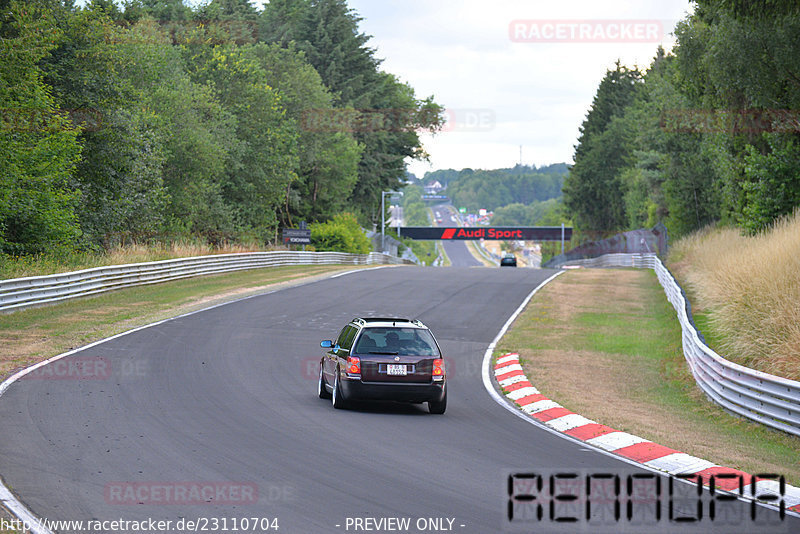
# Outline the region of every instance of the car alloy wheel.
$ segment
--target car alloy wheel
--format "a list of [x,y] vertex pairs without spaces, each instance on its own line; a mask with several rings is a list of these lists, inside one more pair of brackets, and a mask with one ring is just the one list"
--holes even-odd
[[445,413],[447,402],[447,390],[445,385],[444,395],[440,401],[429,401],[428,404],[429,412],[432,414],[441,414]]
[[340,389],[339,369],[337,369],[334,382],[332,396],[332,404],[335,409],[341,409],[345,407],[345,400],[342,396]]
[[320,364],[319,372],[318,387],[318,394],[319,398],[323,399],[327,399],[331,396],[326,387],[325,384],[322,364]]

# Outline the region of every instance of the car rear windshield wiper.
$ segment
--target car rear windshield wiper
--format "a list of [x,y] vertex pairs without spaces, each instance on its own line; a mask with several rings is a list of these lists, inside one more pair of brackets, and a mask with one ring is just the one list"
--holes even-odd
[[384,355],[397,355],[400,353],[396,352],[395,352],[375,351],[370,351],[369,354]]

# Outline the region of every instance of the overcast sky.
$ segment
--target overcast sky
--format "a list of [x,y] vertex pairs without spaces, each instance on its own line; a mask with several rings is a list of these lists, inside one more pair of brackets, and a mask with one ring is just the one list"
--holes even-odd
[[668,49],[675,43],[671,32],[675,24],[693,9],[688,0],[637,1],[633,0],[559,0],[348,0],[349,5],[361,16],[360,31],[373,37],[368,45],[377,49],[376,57],[383,59],[383,69],[411,85],[419,98],[431,96],[447,109],[448,124],[443,132],[423,136],[424,146],[430,156],[430,163],[410,162],[409,170],[421,178],[427,170],[450,168],[499,168],[512,166],[520,161],[520,144],[523,164],[571,163],[580,128],[602,76],[619,59],[623,65],[648,67],[660,43]]

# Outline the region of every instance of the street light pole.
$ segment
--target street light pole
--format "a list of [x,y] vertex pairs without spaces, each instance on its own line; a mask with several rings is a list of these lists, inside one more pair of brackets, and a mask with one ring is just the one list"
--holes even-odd
[[398,195],[403,196],[403,193],[399,191],[390,191],[381,191],[381,211],[382,215],[381,236],[381,252],[385,252],[385,195]]

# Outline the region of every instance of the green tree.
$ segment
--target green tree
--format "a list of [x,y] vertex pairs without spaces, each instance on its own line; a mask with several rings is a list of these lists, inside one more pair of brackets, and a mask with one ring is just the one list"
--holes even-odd
[[209,86],[226,111],[236,119],[236,140],[227,160],[225,181],[222,190],[223,198],[233,211],[237,227],[254,233],[264,241],[275,240],[279,220],[279,212],[284,205],[289,186],[296,177],[297,162],[297,128],[280,103],[280,94],[267,83],[267,74],[247,50],[233,45],[209,47],[203,46],[186,47],[190,76],[194,82]]
[[[687,99],[689,109],[700,110],[704,122],[697,121],[694,135],[702,152],[710,162],[718,196],[709,196],[709,202],[720,204],[715,218],[737,223],[750,233],[766,228],[777,218],[790,213],[796,206],[800,180],[791,177],[800,154],[800,135],[796,127],[796,111],[800,106],[800,64],[797,35],[800,31],[800,16],[795,3],[777,2],[704,1],[698,1],[699,9],[679,25],[676,31],[678,42],[676,52],[679,88]],[[760,9],[769,3],[770,9]]]
[[771,146],[768,153],[762,154],[752,146],[748,146],[744,159],[745,169],[745,179],[743,187],[745,196],[744,208],[741,215],[740,223],[744,230],[752,234],[762,231],[771,226],[778,218],[791,213],[800,205],[800,151],[796,145],[795,135],[786,140],[783,135],[773,134],[767,136]]
[[370,37],[358,31],[358,23],[361,19],[347,5],[346,0],[310,0],[280,1],[267,3],[261,15],[261,26],[260,37],[267,42],[276,42],[285,47],[294,41],[300,50],[304,52],[309,62],[319,73],[327,87],[335,94],[340,105],[366,109],[372,105],[371,95],[380,84],[378,67],[380,63],[374,56],[374,50],[365,46]]
[[371,250],[371,244],[359,224],[356,217],[350,213],[341,213],[336,215],[329,221],[310,225],[312,244],[317,251],[331,251],[362,254],[368,254]]
[[553,198],[546,201],[537,202],[527,205],[516,203],[501,207],[495,210],[491,220],[492,226],[529,226],[550,225],[549,223],[545,224],[543,220],[552,215],[553,211],[561,202],[561,198]]
[[361,19],[347,6],[346,0],[302,0],[295,2],[277,0],[266,5],[261,15],[260,38],[268,42],[275,42],[285,47],[294,42],[321,76],[323,83],[333,92],[335,107],[352,109],[359,116],[353,133],[355,138],[363,148],[358,170],[358,181],[349,199],[350,205],[359,210],[363,219],[375,222],[381,219],[379,208],[381,191],[400,188],[405,175],[405,158],[426,158],[417,132],[424,129],[435,131],[443,123],[442,110],[431,98],[417,99],[411,87],[398,81],[393,75],[379,70],[380,61],[374,57],[374,51],[366,46],[369,37],[358,30],[358,23]]
[[233,238],[236,232],[233,217],[233,209],[224,201],[222,188],[226,175],[226,161],[235,144],[236,120],[218,101],[209,87],[192,82],[188,75],[180,47],[174,46],[168,28],[146,15],[129,28],[126,39],[130,42],[120,47],[119,53],[126,56],[129,67],[126,72],[134,88],[138,91],[142,105],[151,110],[157,118],[155,126],[161,133],[161,141],[165,155],[161,170],[164,184],[169,196],[169,205],[165,208],[166,230],[172,232],[178,231],[203,236],[211,242]]
[[450,180],[446,192],[454,204],[460,207],[466,207],[474,212],[481,208],[495,211],[501,207],[516,203],[525,205],[561,196],[564,175],[559,174],[532,172],[521,172],[516,168],[511,169],[477,170],[467,169],[459,173],[457,178]]
[[92,244],[110,245],[121,238],[152,235],[160,229],[169,197],[163,182],[162,169],[166,156],[164,149],[164,131],[159,128],[160,117],[145,105],[143,94],[151,88],[136,87],[135,79],[146,69],[147,61],[136,61],[130,50],[139,38],[113,22],[100,2],[85,10],[65,13],[58,23],[66,37],[50,56],[40,62],[47,82],[51,85],[57,102],[64,108],[82,111],[97,119],[85,128],[81,136],[84,151],[73,180],[72,186],[80,192],[81,200],[77,211],[85,239]]
[[202,20],[232,20],[243,21],[241,20],[257,21],[259,13],[255,6],[248,0],[212,0],[205,4],[201,4],[197,9],[197,13],[196,17]]
[[316,221],[329,218],[345,209],[358,178],[358,165],[362,149],[349,132],[333,130],[320,126],[320,119],[335,116],[336,112],[332,104],[332,98],[317,72],[305,59],[304,54],[291,45],[287,48],[260,43],[247,50],[259,63],[266,73],[268,83],[281,93],[280,103],[286,110],[287,115],[298,127],[298,178],[290,184],[283,212],[284,222],[292,227],[298,220]]
[[641,82],[641,75],[638,70],[627,69],[618,62],[614,70],[608,70],[599,86],[591,107],[581,128],[581,133],[575,153],[575,163],[563,186],[565,204],[574,217],[576,224],[588,234],[601,235],[614,233],[627,225],[624,207],[624,187],[619,175],[620,171],[630,164],[630,141],[633,133],[622,117],[627,107],[633,102]]
[[170,21],[187,21],[191,19],[192,15],[192,11],[190,7],[185,4],[183,0],[125,0],[124,5],[124,18],[129,21],[134,22],[144,16],[148,16],[161,24],[165,24]]
[[72,247],[80,234],[74,212],[77,194],[68,187],[81,151],[77,128],[57,106],[49,88],[43,81],[38,62],[47,56],[64,37],[53,24],[55,14],[48,2],[25,3],[13,1],[0,3],[0,101],[3,105],[0,129],[0,208],[0,253],[15,254],[39,253],[61,247]]

